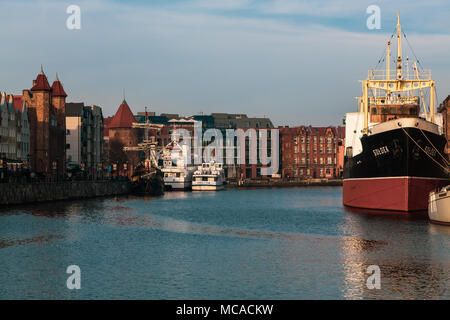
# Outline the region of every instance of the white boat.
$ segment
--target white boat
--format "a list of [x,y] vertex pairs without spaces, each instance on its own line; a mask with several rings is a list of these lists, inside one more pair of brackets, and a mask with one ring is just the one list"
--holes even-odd
[[193,191],[216,191],[224,189],[225,178],[223,164],[212,161],[209,163],[204,163],[195,171],[193,175],[192,188]]
[[162,158],[163,160],[163,167],[161,170],[164,175],[164,182],[166,189],[171,190],[187,190],[191,189],[192,185],[192,176],[197,167],[186,165],[186,160],[185,158],[187,153],[185,149],[180,147],[179,145],[175,145],[173,149],[169,149],[165,151]]
[[438,191],[432,192],[429,195],[428,214],[431,222],[439,224],[450,225],[450,185],[449,185]]

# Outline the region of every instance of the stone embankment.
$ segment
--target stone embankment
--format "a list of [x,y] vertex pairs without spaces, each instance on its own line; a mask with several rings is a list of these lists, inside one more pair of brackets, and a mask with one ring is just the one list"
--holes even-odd
[[0,205],[4,205],[51,201],[71,200],[88,198],[106,196],[122,195],[130,193],[130,183],[127,181],[63,181],[65,182],[41,183],[28,183],[24,184],[16,183],[0,183]]

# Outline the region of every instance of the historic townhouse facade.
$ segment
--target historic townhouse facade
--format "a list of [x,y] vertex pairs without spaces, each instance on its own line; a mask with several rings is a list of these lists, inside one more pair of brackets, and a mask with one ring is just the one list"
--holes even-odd
[[28,118],[28,112],[25,101],[22,100],[21,96],[6,95],[7,94],[3,92],[0,99],[0,158],[4,164],[11,163],[27,167],[30,155],[30,130]]
[[302,179],[313,178],[326,178],[331,179],[340,177],[342,170],[341,157],[344,134],[343,127],[321,127],[302,126],[298,127],[279,127],[280,133],[281,159],[282,178],[298,178]]
[[32,88],[23,90],[21,98],[26,104],[30,126],[30,149],[31,171],[42,177],[50,178],[63,177],[65,173],[66,163],[66,141],[65,106],[65,102],[67,95],[56,74],[56,79],[50,87],[46,76],[41,67],[41,71],[33,82]]

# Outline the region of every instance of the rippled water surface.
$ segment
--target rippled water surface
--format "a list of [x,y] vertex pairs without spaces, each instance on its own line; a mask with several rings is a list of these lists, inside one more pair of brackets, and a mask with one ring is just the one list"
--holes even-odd
[[[450,299],[450,227],[431,225],[424,215],[393,215],[356,212],[344,209],[341,204],[342,188],[295,188],[291,189],[231,190],[216,192],[193,193],[173,192],[159,198],[124,197],[29,205],[18,207],[0,208],[0,298],[85,299],[360,299]],[[81,268],[81,290],[69,290],[66,286],[66,267],[74,264]],[[378,265],[381,270],[381,290],[369,290],[366,286],[368,265]]]

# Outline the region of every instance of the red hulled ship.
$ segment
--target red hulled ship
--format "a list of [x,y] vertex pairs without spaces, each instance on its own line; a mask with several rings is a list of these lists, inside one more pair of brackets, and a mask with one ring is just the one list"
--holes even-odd
[[444,151],[446,140],[443,134],[442,115],[435,113],[435,83],[431,78],[431,72],[418,67],[418,63],[414,62],[410,67],[408,59],[404,64],[402,57],[402,35],[400,20],[398,15],[397,30],[397,54],[395,71],[391,75],[390,64],[390,41],[388,41],[385,59],[386,66],[385,70],[370,70],[367,80],[362,81],[362,97],[358,98],[359,106],[358,112],[346,113],[346,134],[344,166],[343,197],[344,205],[352,207],[409,212],[427,210],[429,192],[449,184],[449,163]]

